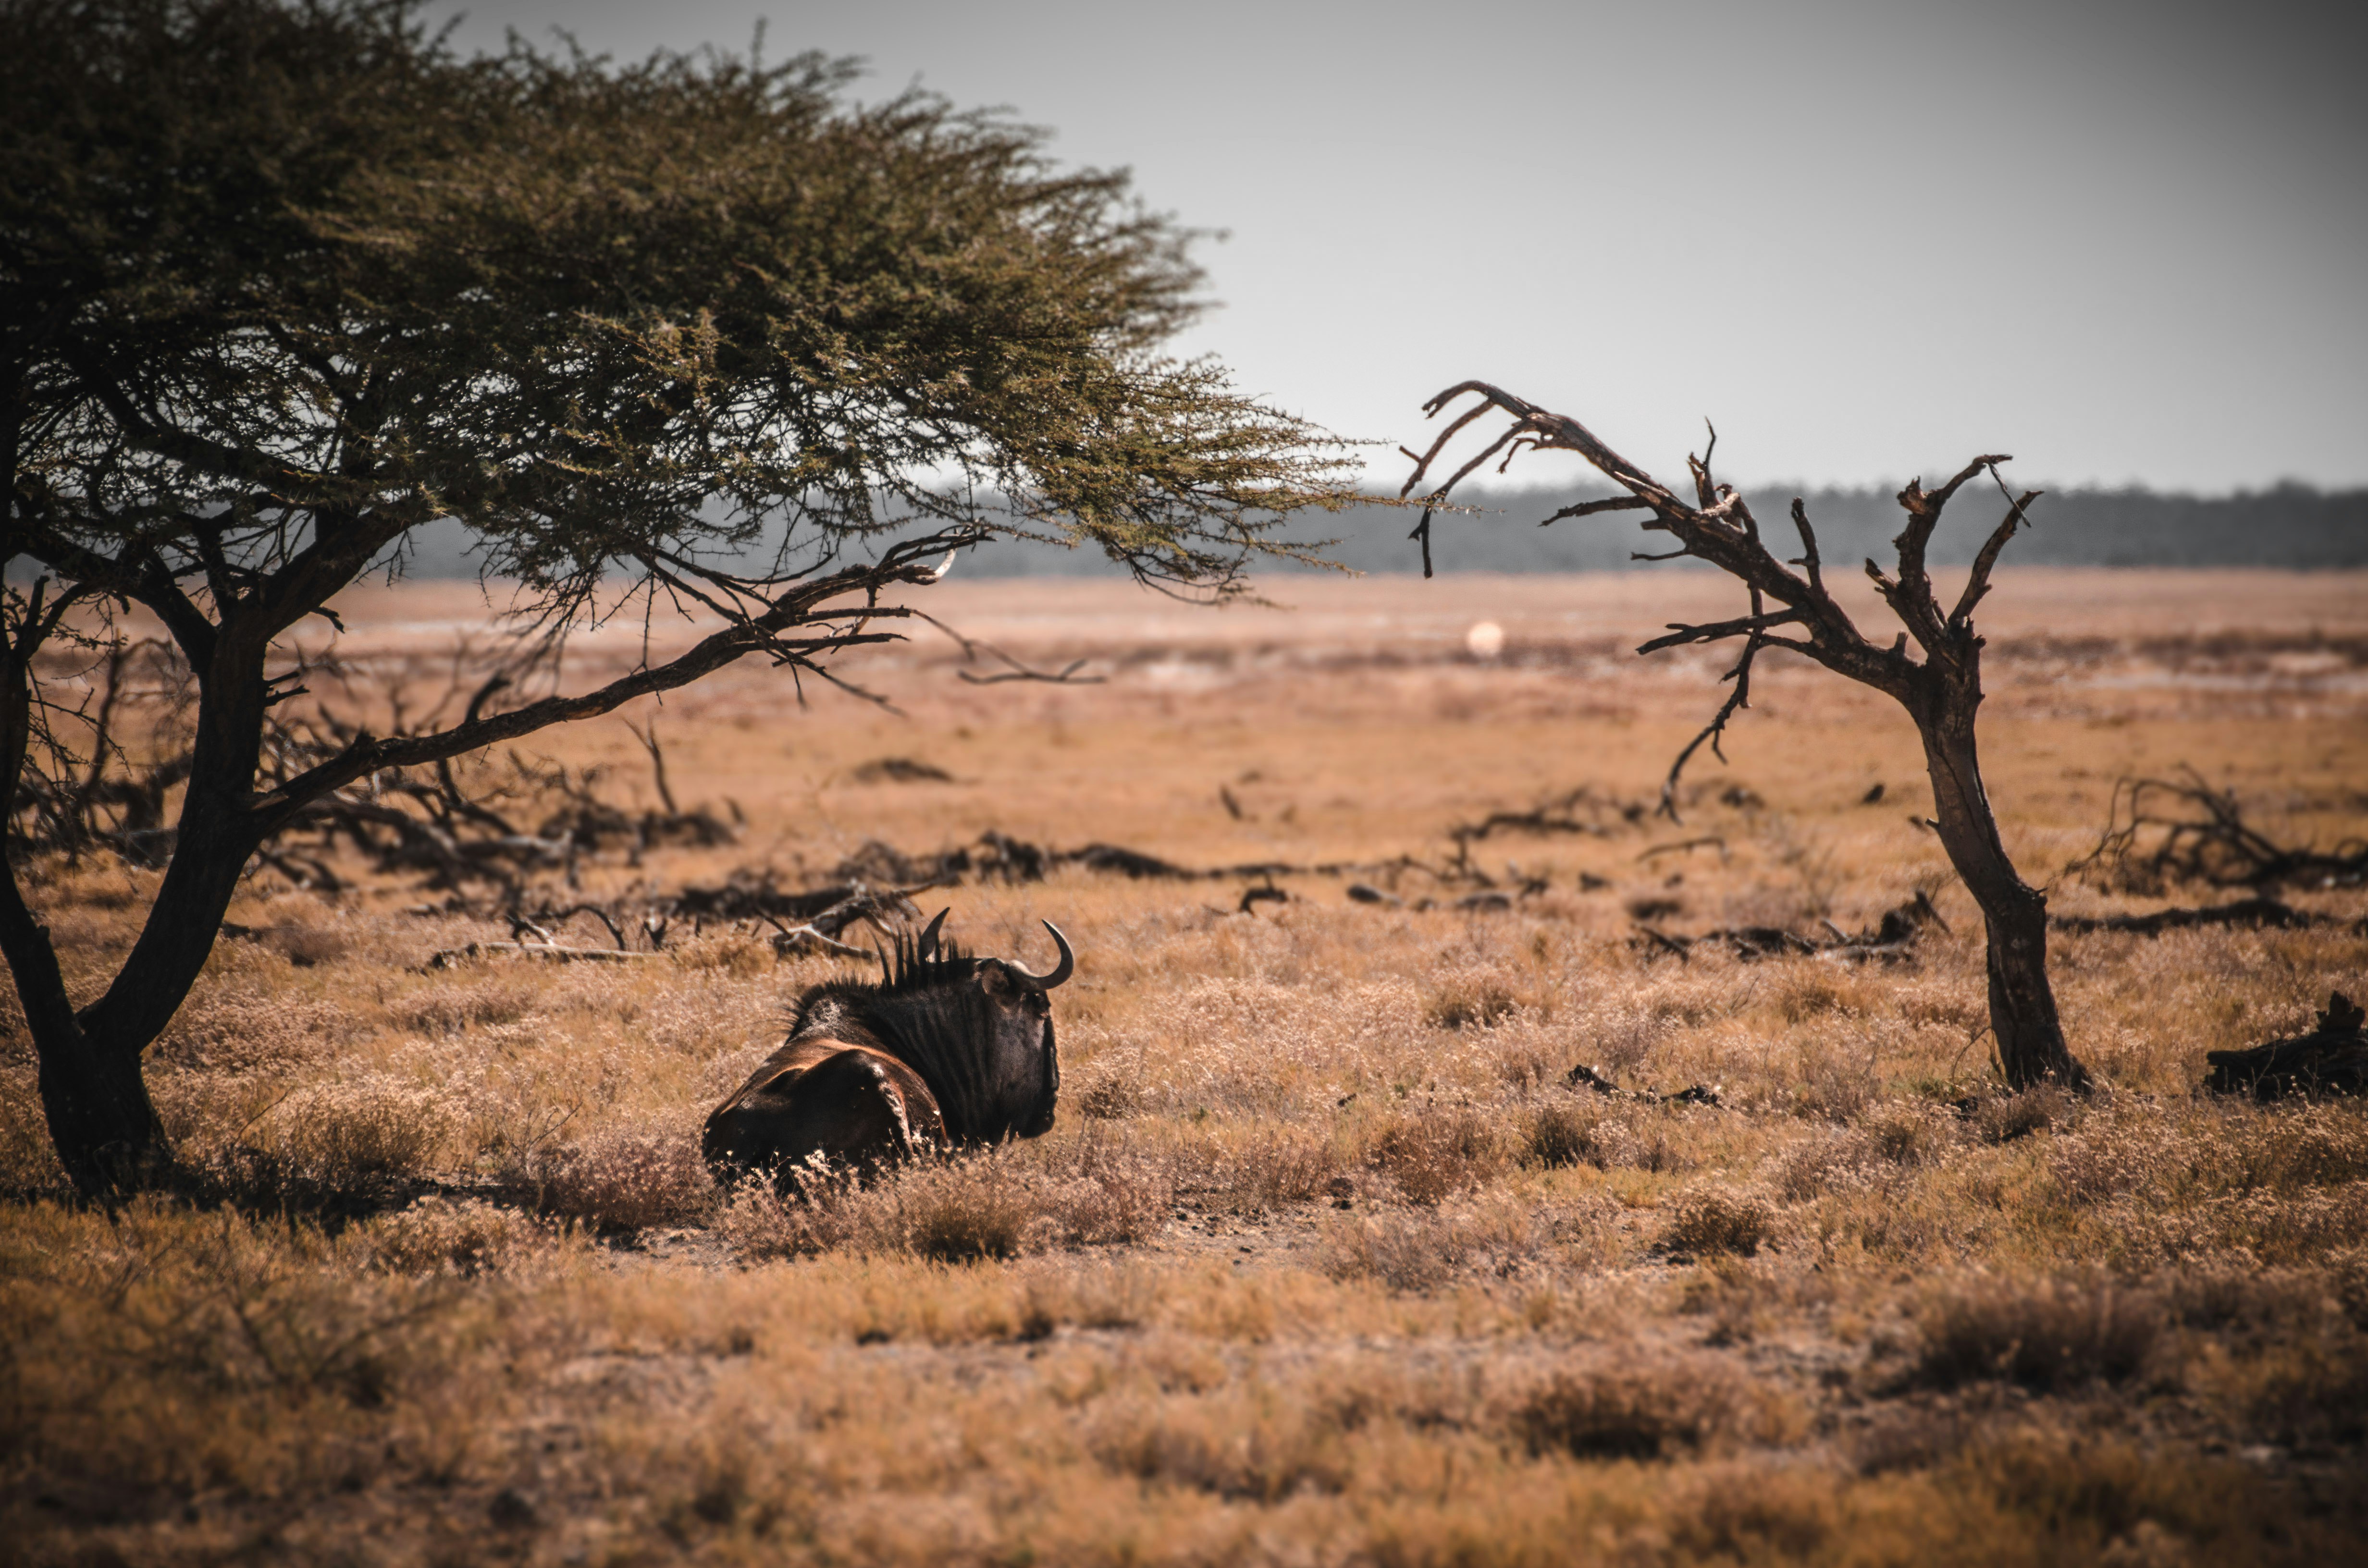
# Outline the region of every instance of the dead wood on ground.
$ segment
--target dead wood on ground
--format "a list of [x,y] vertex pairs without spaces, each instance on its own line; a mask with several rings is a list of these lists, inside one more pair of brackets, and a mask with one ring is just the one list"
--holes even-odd
[[2358,1096],[2368,1092],[2368,1034],[2362,1034],[2368,1013],[2340,992],[2334,992],[2327,1008],[2317,1015],[2317,1028],[2308,1035],[2270,1042],[2248,1050],[2208,1052],[2205,1086],[2216,1093],[2246,1093],[2260,1102],[2291,1096],[2312,1097],[2323,1095]]
[[2347,838],[2329,850],[2282,844],[2248,822],[2234,790],[2214,790],[2193,767],[2182,767],[2183,778],[2126,778],[2117,781],[2105,830],[2095,847],[2066,868],[2067,873],[2117,891],[2157,896],[2174,884],[2199,883],[2213,887],[2348,886],[2368,881],[2368,839]]
[[1850,935],[1827,923],[1824,937],[1813,937],[1785,927],[1757,926],[1718,928],[1693,936],[1673,935],[1640,922],[1631,946],[1647,959],[1665,952],[1688,962],[1695,950],[1706,947],[1722,948],[1744,962],[1785,956],[1828,956],[1853,960],[1874,959],[1893,961],[1908,956],[1925,927],[1935,926],[1945,932],[1950,928],[1927,893],[1919,890],[1908,900],[1886,912],[1875,926]]

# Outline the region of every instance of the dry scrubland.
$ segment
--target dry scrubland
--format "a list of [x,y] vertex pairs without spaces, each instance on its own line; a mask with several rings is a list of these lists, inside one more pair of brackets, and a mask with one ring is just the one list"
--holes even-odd
[[[1548,884],[1505,912],[1417,911],[1426,876],[1398,875],[1405,908],[1349,903],[1342,875],[1281,875],[1291,900],[1233,912],[1250,879],[1142,882],[1080,870],[945,893],[961,940],[1041,965],[1044,915],[1076,939],[1082,970],[1054,1001],[1065,1066],[1060,1124],[1048,1138],[803,1209],[713,1191],[694,1155],[699,1119],[777,1040],[786,1003],[832,964],[776,958],[761,929],[675,930],[661,956],[594,968],[494,958],[424,971],[429,953],[508,930],[410,885],[325,901],[260,874],[199,990],[152,1055],[151,1080],[183,1153],[245,1196],[245,1207],[80,1212],[60,1200],[18,1020],[0,1075],[0,1527],[20,1561],[1207,1562],[2321,1562],[2368,1551],[2368,1118],[2351,1105],[2259,1108],[2195,1096],[2204,1051],[2297,1031],[2333,987],[2368,983],[2362,890],[2287,890],[2342,923],[2314,929],[2058,937],[2054,968],[2072,1043],[2109,1086],[2089,1103],[1988,1092],[1978,922],[1916,816],[1930,806],[1908,724],[1873,696],[1774,663],[1722,767],[1702,758],[1683,826],[1626,818],[1716,699],[1712,658],[1633,660],[1623,650],[1681,611],[1731,608],[1715,582],[1668,577],[1282,584],[1297,613],[1189,611],[1096,584],[946,584],[927,602],[954,624],[1046,665],[1091,654],[1103,686],[963,685],[943,639],[849,663],[907,716],[735,672],[659,711],[677,797],[740,806],[741,842],[585,867],[586,894],[622,901],[757,866],[816,882],[871,839],[920,852],[999,832],[1063,847],[1105,840],[1190,865],[1443,858],[1450,825],[1592,788],[1604,833],[1479,839],[1474,859]],[[1993,598],[1987,768],[2018,863],[2044,880],[2095,841],[2116,778],[2192,762],[2282,835],[2332,843],[2368,820],[2368,581],[2351,576],[2005,574]],[[1920,888],[1952,922],[1896,963],[1639,952],[1632,910],[1677,933],[1745,923],[1863,926]],[[431,585],[353,597],[343,656],[427,692],[454,634],[483,615],[472,590]],[[91,863],[30,871],[73,978],[94,987],[132,936],[147,874]],[[639,746],[609,720],[537,744],[644,790]],[[1719,1085],[1717,1108],[1568,1089],[1580,1062],[1634,1089]],[[2161,905],[2065,881],[2058,912]],[[1501,660],[1472,660],[1462,633],[1485,615],[1510,634]],[[892,756],[930,763],[952,781],[900,783],[860,767]],[[586,666],[634,656],[624,627],[578,642]]]

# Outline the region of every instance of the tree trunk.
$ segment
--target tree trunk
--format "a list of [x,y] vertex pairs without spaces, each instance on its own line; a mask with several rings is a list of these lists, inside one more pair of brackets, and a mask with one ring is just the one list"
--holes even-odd
[[89,1038],[73,1010],[49,934],[23,901],[12,866],[0,866],[0,954],[5,954],[25,1008],[39,1062],[39,1087],[54,1146],[76,1190],[92,1199],[154,1187],[169,1181],[175,1165],[168,1142],[144,1086],[138,1049]]
[[[55,1149],[79,1193],[99,1202],[174,1184],[181,1172],[144,1085],[141,1056],[165,1027],[201,973],[257,837],[247,801],[254,784],[265,701],[259,639],[222,640],[210,668],[201,665],[196,742],[173,857],[140,937],[103,997],[77,1014],[72,1006],[47,929],[25,903],[12,866],[0,866],[0,944],[24,1005],[40,1063],[40,1089]],[[0,767],[12,785],[25,761],[29,694],[21,663],[0,691]]]
[[1985,917],[1990,1022],[2008,1085],[2019,1091],[2050,1082],[2082,1092],[2090,1087],[2089,1074],[2067,1049],[2046,971],[2046,896],[2022,881],[2006,853],[1979,772],[1973,717],[1981,694],[1971,676],[1954,683],[1937,672],[1909,708],[1923,741],[1934,796],[1936,824],[1944,849]]
[[91,1040],[78,1033],[73,1041],[48,1040],[35,1035],[40,1059],[39,1086],[54,1147],[78,1193],[97,1202],[174,1185],[179,1167],[145,1086],[139,1051]]

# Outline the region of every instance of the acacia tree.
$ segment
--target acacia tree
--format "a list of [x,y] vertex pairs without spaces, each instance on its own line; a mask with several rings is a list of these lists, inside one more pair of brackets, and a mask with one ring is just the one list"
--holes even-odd
[[[104,658],[133,607],[154,613],[195,677],[194,740],[171,856],[137,941],[100,996],[76,999],[12,863],[0,877],[0,939],[37,1048],[45,1115],[64,1166],[83,1193],[101,1197],[175,1179],[174,1157],[143,1084],[140,1061],[196,981],[249,858],[309,805],[386,770],[437,762],[674,688],[749,656],[826,677],[833,653],[894,635],[885,589],[936,580],[939,556],[1006,532],[1097,546],[1156,585],[1227,593],[1287,512],[1345,498],[1337,443],[1229,390],[1219,369],[1156,355],[1196,306],[1187,234],[1133,202],[1122,175],[1056,170],[1034,131],[913,93],[868,108],[848,101],[844,62],[662,55],[632,66],[523,47],[465,59],[419,25],[415,0],[0,0],[0,56],[12,62],[0,132],[0,440],[9,458],[0,654],[0,779],[74,765],[70,653]],[[472,529],[484,573],[518,582],[533,626],[554,635],[600,612],[621,575],[647,602],[722,620],[678,657],[422,734],[361,736],[291,778],[257,772],[269,710],[291,694],[283,640],[364,574],[400,570],[411,530],[443,517]]]
[[[1934,793],[1936,828],[1946,853],[1985,916],[1990,1021],[2005,1078],[2017,1090],[2050,1081],[2086,1090],[2089,1074],[2066,1047],[2046,971],[2045,894],[2022,881],[2007,854],[1979,773],[1975,739],[1982,638],[1974,631],[1972,612],[1989,590],[1989,574],[2040,493],[2008,494],[1996,471],[2005,455],[1979,456],[1935,492],[1912,482],[1896,497],[1907,514],[1891,574],[1869,559],[1864,569],[1904,628],[1887,648],[1867,641],[1827,589],[1813,525],[1797,497],[1790,511],[1804,553],[1785,561],[1773,555],[1742,494],[1713,478],[1711,448],[1688,460],[1694,498],[1689,502],[1602,443],[1584,425],[1481,381],[1464,381],[1424,405],[1431,417],[1469,393],[1477,396],[1418,458],[1400,496],[1414,493],[1453,437],[1492,412],[1509,418],[1492,442],[1426,496],[1442,503],[1457,483],[1494,458],[1505,463],[1527,448],[1577,452],[1626,494],[1562,508],[1545,522],[1620,510],[1645,511],[1643,528],[1672,534],[1679,548],[1644,560],[1700,559],[1738,579],[1747,588],[1750,613],[1726,621],[1671,625],[1670,632],[1642,644],[1638,653],[1741,638],[1741,654],[1724,678],[1734,687],[1708,725],[1679,754],[1663,786],[1661,808],[1674,815],[1675,788],[1687,762],[1706,742],[1724,761],[1719,741],[1730,718],[1748,705],[1754,660],[1765,647],[1782,648],[1892,697],[1906,710],[1919,733]],[[1926,566],[1927,548],[1947,503],[1965,483],[1986,472],[2007,496],[2008,511],[1978,552],[1953,608],[1943,613]],[[1416,527],[1429,576],[1431,508]]]

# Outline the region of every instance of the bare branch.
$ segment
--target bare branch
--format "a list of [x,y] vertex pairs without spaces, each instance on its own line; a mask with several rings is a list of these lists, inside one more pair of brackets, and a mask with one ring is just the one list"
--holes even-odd
[[[1107,676],[1079,676],[1076,673],[1091,661],[1085,657],[1076,658],[1056,674],[1047,674],[1031,668],[1005,651],[971,637],[916,608],[909,612],[942,632],[962,647],[965,659],[975,659],[982,652],[1008,665],[1008,673],[982,676],[966,670],[956,671],[959,678],[971,685],[989,685],[1018,681],[1028,681],[1071,685],[1105,684]],[[939,568],[939,581],[946,570]]]
[[[251,802],[250,831],[268,836],[311,800],[378,770],[423,765],[522,736],[554,723],[602,715],[636,698],[677,688],[753,653],[820,676],[856,696],[886,705],[884,699],[841,680],[818,661],[856,645],[897,640],[902,634],[828,627],[831,620],[850,620],[857,629],[874,617],[904,618],[907,610],[877,604],[878,591],[889,584],[930,582],[930,569],[906,561],[895,566],[852,567],[785,597],[763,615],[746,618],[711,635],[671,662],[638,669],[594,691],[575,696],[554,696],[493,717],[465,721],[454,729],[435,733],[381,739],[361,733],[338,756],[285,782]],[[825,600],[860,592],[870,600],[862,608],[824,609]],[[821,634],[801,639],[783,636],[791,627],[823,624]]]
[[1536,525],[1542,528],[1560,520],[1621,510],[1652,510],[1652,503],[1637,495],[1625,495],[1586,502],[1563,508]]
[[1825,594],[1820,567],[1820,560],[1816,540],[1801,498],[1794,497],[1791,506],[1791,515],[1803,543],[1804,553],[1796,563],[1804,565],[1811,589],[1821,596]]
[[[1749,686],[1754,659],[1765,642],[1764,627],[1753,626],[1737,662],[1724,679],[1735,682],[1735,687],[1709,724],[1690,742],[1674,761],[1663,785],[1657,810],[1673,823],[1680,821],[1675,803],[1677,788],[1687,763],[1706,741],[1721,762],[1725,762],[1721,743],[1724,730],[1735,713],[1749,706]],[[1760,597],[1755,588],[1752,597],[1756,610],[1760,605]],[[1766,619],[1761,616],[1753,616],[1746,620]]]
[[1014,669],[1006,673],[982,676],[964,670],[957,672],[959,677],[966,683],[982,686],[1015,682],[1035,682],[1067,685],[1104,684],[1108,677],[1100,676],[1080,676],[1076,673],[1090,662],[1088,658],[1081,657],[1073,661],[1057,673],[1049,674],[1018,665],[1014,660]]
[[1776,626],[1801,621],[1806,619],[1806,612],[1796,608],[1770,613],[1750,615],[1725,621],[1697,625],[1669,623],[1671,633],[1650,641],[1636,649],[1640,655],[1687,643],[1722,640],[1729,637],[1762,631]]
[[2001,553],[2019,528],[2027,524],[2026,508],[2044,493],[2034,489],[2017,498],[2009,497],[2009,511],[1977,553],[1960,598],[1949,617],[1950,626],[1963,632],[1967,627],[1973,610],[1990,589],[1989,576]]

